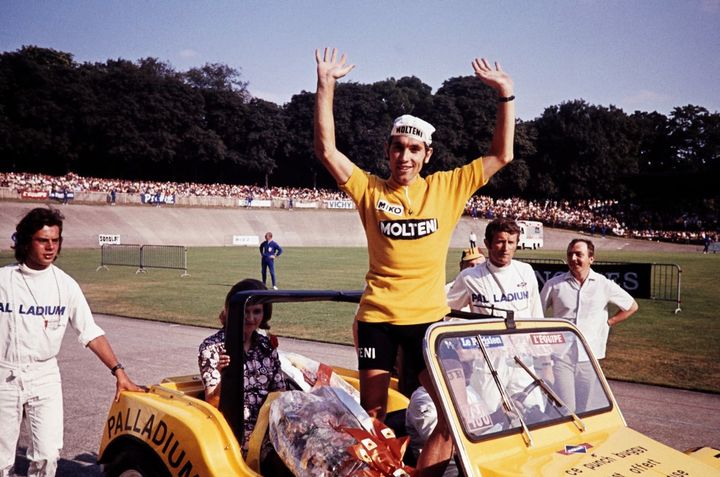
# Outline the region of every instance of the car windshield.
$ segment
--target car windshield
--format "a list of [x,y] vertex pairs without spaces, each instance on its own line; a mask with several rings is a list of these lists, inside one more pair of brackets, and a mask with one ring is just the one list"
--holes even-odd
[[437,354],[444,377],[465,433],[471,439],[485,438],[497,433],[536,427],[561,419],[574,419],[579,427],[583,426],[578,416],[609,408],[610,402],[582,342],[573,331],[565,329],[550,331],[546,328],[541,330],[515,330],[478,334],[444,333],[437,342]]

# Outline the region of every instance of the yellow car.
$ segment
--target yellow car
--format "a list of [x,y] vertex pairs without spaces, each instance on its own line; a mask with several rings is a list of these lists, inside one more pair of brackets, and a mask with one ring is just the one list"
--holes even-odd
[[[449,423],[456,450],[457,465],[466,476],[540,476],[627,477],[631,476],[706,477],[720,474],[719,451],[706,448],[690,454],[679,452],[628,428],[611,391],[594,357],[577,329],[565,320],[553,319],[514,320],[510,314],[494,318],[455,311],[450,315],[462,318],[432,325],[425,336],[424,349],[427,366],[441,400],[441,409]],[[224,372],[220,411],[202,400],[203,390],[199,376],[170,377],[151,387],[149,393],[125,393],[110,408],[100,445],[99,460],[107,476],[260,476],[260,445],[268,427],[269,401],[263,406],[245,458],[237,437],[243,435],[243,375]],[[316,291],[256,291],[238,293],[231,301],[230,316],[241,316],[246,304],[268,303],[322,301],[357,303],[362,292]],[[242,319],[227,319],[226,347],[233,363],[242,362]],[[388,400],[389,422],[397,423],[396,435],[403,436],[403,417],[409,400],[398,391],[394,380]],[[357,373],[348,369],[332,368],[348,383],[357,388]]]

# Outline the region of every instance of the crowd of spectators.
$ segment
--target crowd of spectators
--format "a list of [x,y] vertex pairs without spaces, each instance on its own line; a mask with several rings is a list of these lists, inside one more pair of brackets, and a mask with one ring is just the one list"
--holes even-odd
[[307,188],[277,187],[267,188],[255,185],[211,184],[150,181],[143,181],[82,177],[72,173],[59,177],[40,174],[22,173],[11,173],[0,173],[0,187],[12,188],[18,192],[23,192],[28,190],[53,192],[67,189],[74,192],[110,192],[135,194],[140,193],[186,196],[222,197],[243,199],[250,197],[257,199],[291,199],[298,201],[334,200],[348,199],[344,192]]
[[[687,213],[679,217],[664,216],[660,211],[648,211],[622,204],[615,200],[559,201],[555,200],[531,201],[518,198],[494,199],[487,196],[473,196],[468,202],[465,212],[473,217],[491,219],[498,217],[508,217],[517,220],[537,220],[549,227],[571,229],[604,236],[611,235],[650,240],[659,240],[686,243],[703,243],[707,234],[717,241],[717,234],[706,230],[717,228],[717,224],[706,224],[696,215]],[[0,187],[10,188],[20,193],[27,191],[41,191],[54,192],[68,190],[73,192],[142,193],[184,196],[209,196],[244,199],[280,199],[301,201],[349,200],[343,192],[323,189],[282,187],[264,187],[255,185],[211,184],[124,180],[82,177],[72,173],[60,177],[38,174],[9,172],[0,174]]]
[[507,217],[517,220],[532,220],[539,221],[550,227],[587,231],[604,235],[611,234],[621,236],[625,235],[625,225],[608,212],[615,201],[582,201],[578,202],[545,200],[546,201],[529,201],[519,198],[495,199],[485,196],[474,196],[468,203],[467,210],[470,216],[491,219],[498,217]]

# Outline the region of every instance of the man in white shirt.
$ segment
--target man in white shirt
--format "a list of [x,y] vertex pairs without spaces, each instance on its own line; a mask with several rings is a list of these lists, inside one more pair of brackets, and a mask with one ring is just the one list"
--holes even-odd
[[513,260],[519,237],[520,229],[515,221],[503,218],[499,218],[489,223],[486,228],[484,241],[488,251],[488,256],[485,262],[462,271],[456,279],[447,294],[448,304],[451,308],[459,310],[468,305],[473,313],[491,314],[487,307],[494,307],[515,311],[515,318],[543,317],[543,312],[539,295],[537,279],[531,266],[525,263]]
[[[606,345],[610,327],[622,322],[638,310],[638,305],[632,296],[611,280],[591,269],[594,258],[594,244],[589,239],[573,239],[569,244],[567,250],[567,260],[569,271],[547,281],[540,294],[544,310],[553,309],[547,316],[567,319],[575,324],[582,333],[596,358],[601,359],[605,358]],[[570,408],[579,412],[594,408],[598,401],[592,400],[600,391],[597,387],[599,383],[588,357],[573,344],[563,356],[554,356],[555,387],[557,392]],[[609,319],[608,307],[612,303],[620,309]]]
[[96,325],[86,300],[77,282],[53,264],[61,249],[63,216],[59,211],[48,208],[36,208],[29,212],[18,224],[14,235],[16,264],[0,268],[0,428],[0,477],[13,475],[16,450],[23,414],[31,426],[31,444],[26,452],[29,461],[28,476],[55,476],[60,450],[63,446],[63,407],[61,381],[56,357],[59,352],[65,330],[69,323],[77,333],[80,343],[90,348],[107,367],[116,379],[116,401],[123,390],[143,391],[132,382],[117,359],[102,329]]

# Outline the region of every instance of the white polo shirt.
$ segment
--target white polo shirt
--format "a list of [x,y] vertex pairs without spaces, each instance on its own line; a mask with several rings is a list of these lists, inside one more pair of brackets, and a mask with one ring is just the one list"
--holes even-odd
[[609,334],[609,326],[607,322],[609,318],[608,305],[611,303],[626,311],[631,308],[634,302],[633,297],[613,281],[590,269],[589,275],[582,285],[568,272],[552,278],[546,282],[540,294],[543,310],[552,307],[554,317],[567,319],[575,324],[582,333],[596,358],[602,360],[605,356],[607,339]]
[[0,268],[0,367],[15,367],[37,362],[44,362],[57,356],[68,323],[78,334],[78,340],[84,346],[94,339],[104,334],[103,330],[95,323],[87,302],[77,282],[60,269],[53,265],[43,270],[33,270],[24,265],[15,264]]
[[494,306],[501,309],[513,310],[516,318],[539,318],[544,316],[538,291],[538,283],[533,269],[529,264],[514,260],[504,267],[497,267],[488,260],[485,262],[464,270],[458,275],[447,292],[448,305],[454,309],[462,309],[469,306],[473,312],[484,314],[491,314],[487,306]]

